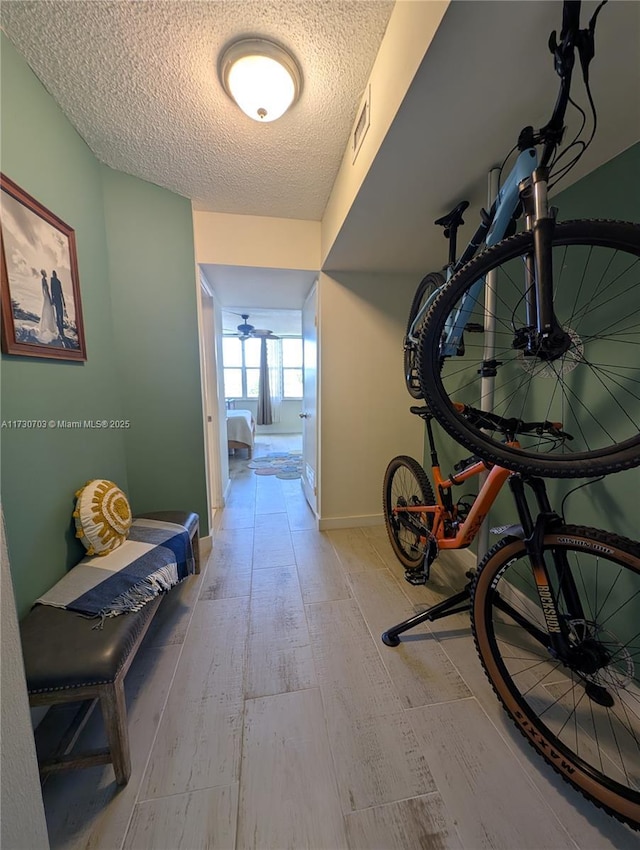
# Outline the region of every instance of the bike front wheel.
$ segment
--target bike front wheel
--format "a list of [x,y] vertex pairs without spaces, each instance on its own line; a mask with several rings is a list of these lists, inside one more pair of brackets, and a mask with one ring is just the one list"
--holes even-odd
[[424,323],[424,319],[414,328],[414,323],[420,311],[428,300],[445,282],[445,278],[440,273],[434,272],[426,275],[421,281],[414,295],[408,318],[404,347],[404,370],[405,382],[408,392],[413,398],[418,400],[423,398],[419,374],[419,368],[417,354],[417,343],[413,340],[418,340]]
[[[544,536],[543,555],[552,580],[559,618],[569,635],[570,651],[563,661],[552,652],[547,624],[524,541],[508,536],[489,551],[480,566],[472,590],[472,628],[478,654],[494,690],[520,731],[559,774],[588,798],[634,828],[640,828],[640,641],[638,618],[640,603],[640,545],[610,533],[577,526],[564,526]],[[559,584],[570,585],[577,598],[569,602],[570,593],[557,592]],[[567,574],[553,568],[559,560]]]
[[[533,278],[533,235],[527,231],[504,240],[468,262],[439,294],[426,318],[419,344],[420,381],[424,397],[437,420],[451,436],[485,460],[517,472],[548,477],[581,477],[612,473],[640,465],[640,225],[610,221],[574,221],[556,225],[552,245],[554,314],[563,332],[563,343],[553,354],[537,342],[530,302],[536,287]],[[555,422],[573,438],[562,441],[547,434],[517,434],[520,447],[505,446],[503,433],[467,421],[462,406],[486,410],[490,379],[493,383],[491,410],[505,419]],[[442,350],[454,316],[460,315],[465,330],[455,352]],[[489,274],[493,290],[482,285]]]
[[428,537],[433,524],[433,515],[422,511],[408,511],[407,508],[435,505],[435,500],[430,483],[422,466],[414,459],[408,456],[397,456],[390,462],[385,472],[383,487],[383,508],[386,528],[392,548],[400,562],[409,570],[418,570],[423,566],[429,542]]

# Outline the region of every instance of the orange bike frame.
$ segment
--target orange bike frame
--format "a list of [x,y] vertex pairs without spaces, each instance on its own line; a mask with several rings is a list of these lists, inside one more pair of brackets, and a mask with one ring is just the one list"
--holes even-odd
[[[460,474],[444,480],[439,466],[432,466],[432,474],[435,487],[436,505],[423,505],[394,508],[394,513],[402,512],[433,515],[433,525],[430,531],[441,550],[466,548],[472,543],[503,485],[512,473],[508,470],[498,466],[492,466],[467,516],[454,537],[445,537],[445,520],[449,513],[444,506],[442,499],[442,490],[450,490],[454,485],[462,483],[488,470],[483,462],[478,462],[463,470]],[[506,444],[519,449],[519,443],[514,441]]]

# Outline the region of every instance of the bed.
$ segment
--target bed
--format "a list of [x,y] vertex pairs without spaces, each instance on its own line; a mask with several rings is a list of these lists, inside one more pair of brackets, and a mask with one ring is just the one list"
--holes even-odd
[[249,460],[252,456],[255,434],[255,422],[251,411],[239,409],[227,410],[227,437],[229,450],[242,449],[247,449]]

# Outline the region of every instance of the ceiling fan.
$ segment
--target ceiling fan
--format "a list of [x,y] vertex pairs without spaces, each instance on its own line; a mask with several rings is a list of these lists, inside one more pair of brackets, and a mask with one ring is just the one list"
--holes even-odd
[[240,314],[243,320],[243,322],[237,326],[238,336],[242,339],[256,338],[275,339],[280,339],[271,330],[267,329],[258,328],[248,323],[249,314]]

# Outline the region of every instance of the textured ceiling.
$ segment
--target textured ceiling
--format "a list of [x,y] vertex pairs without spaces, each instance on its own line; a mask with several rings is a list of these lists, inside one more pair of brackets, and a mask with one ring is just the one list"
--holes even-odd
[[[99,159],[115,169],[130,173],[192,199],[197,209],[302,219],[320,220],[347,143],[352,123],[394,4],[385,0],[289,0],[262,3],[255,0],[102,2],[11,1],[0,4],[2,27]],[[236,37],[262,36],[278,41],[295,54],[304,76],[302,96],[292,110],[277,122],[261,125],[245,116],[227,97],[217,77],[216,63],[223,48]]]
[[[320,220],[346,144],[356,110],[393,6],[390,2],[315,0],[258,3],[251,0],[221,0],[217,2],[25,2],[2,0],[0,10],[3,27],[99,157],[111,165],[193,198],[197,209]],[[447,246],[433,221],[464,197],[472,202],[460,240],[472,234],[480,206],[486,204],[487,171],[502,161],[523,126],[546,122],[559,85],[547,44],[550,30],[560,28],[562,0],[507,2],[457,0],[450,5],[322,267],[328,271],[406,272],[419,277],[443,264]],[[599,17],[591,79],[600,121],[594,143],[561,189],[640,140],[640,1],[607,3]],[[260,125],[244,116],[223,93],[214,68],[220,51],[234,37],[262,34],[288,45],[302,66],[305,79],[302,100],[285,116],[274,124]],[[203,270],[225,306],[300,308],[313,280],[313,273],[206,266]],[[597,0],[584,0],[582,7],[583,27],[597,6]],[[578,79],[579,102],[586,103]],[[603,214],[596,206],[584,215]]]

